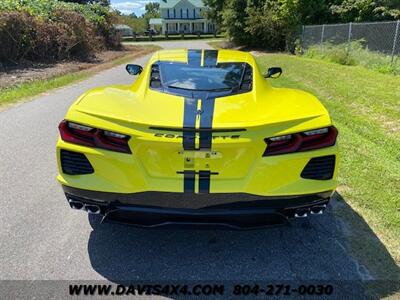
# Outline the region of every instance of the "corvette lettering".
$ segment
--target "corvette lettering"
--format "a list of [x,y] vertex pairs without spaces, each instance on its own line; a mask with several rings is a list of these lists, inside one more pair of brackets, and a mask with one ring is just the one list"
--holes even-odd
[[[174,139],[175,138],[183,138],[183,135],[177,134],[169,134],[159,133],[155,133],[154,136],[158,137]],[[240,135],[220,135],[216,136],[212,136],[212,139],[236,139],[240,138]],[[199,138],[200,135],[197,133],[196,132],[195,138]]]

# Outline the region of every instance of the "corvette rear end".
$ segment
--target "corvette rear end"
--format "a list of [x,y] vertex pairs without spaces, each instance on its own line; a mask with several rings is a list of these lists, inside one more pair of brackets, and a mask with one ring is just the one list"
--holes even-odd
[[245,52],[226,50],[176,50],[156,52],[131,86],[109,86],[91,90],[82,95],[71,107],[59,127],[60,133],[57,149],[59,174],[57,178],[61,184],[71,207],[103,215],[104,219],[147,227],[155,227],[174,224],[187,224],[219,226],[244,229],[282,223],[291,218],[323,213],[336,184],[338,158],[336,141],[337,131],[332,124],[327,111],[314,96],[298,90],[273,88],[261,74],[252,56]]

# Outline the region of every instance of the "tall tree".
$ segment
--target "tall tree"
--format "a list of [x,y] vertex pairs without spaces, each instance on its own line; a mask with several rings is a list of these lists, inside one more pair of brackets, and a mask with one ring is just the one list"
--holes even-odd
[[149,20],[152,18],[159,18],[160,16],[160,4],[156,2],[149,2],[149,3],[145,5],[145,12],[142,17],[144,18],[146,25],[147,28],[149,24]]
[[95,3],[99,4],[103,6],[110,6],[110,0],[61,0],[64,2],[72,2],[80,4],[84,4]]
[[145,14],[143,15],[148,15],[156,17],[159,17],[160,15],[160,4],[157,2],[150,2],[145,5]]
[[207,16],[219,24],[221,29],[237,44],[262,47],[273,50],[290,50],[294,41],[298,36],[302,24],[318,24],[340,22],[386,20],[400,19],[400,0],[203,0],[208,7]]
[[245,20],[248,15],[246,11],[247,5],[247,0],[227,0],[221,15],[222,19],[222,27],[223,29],[233,41],[239,44],[245,44],[251,41],[248,35],[245,30],[246,26],[245,25]]
[[393,20],[400,19],[400,0],[345,0],[337,4],[332,5],[331,9],[333,14],[337,16],[341,21],[346,22],[357,21],[355,22],[372,21]]
[[221,27],[222,23],[222,12],[226,4],[226,0],[203,0],[204,4],[208,8],[205,12],[205,17],[210,20],[211,20],[219,27]]

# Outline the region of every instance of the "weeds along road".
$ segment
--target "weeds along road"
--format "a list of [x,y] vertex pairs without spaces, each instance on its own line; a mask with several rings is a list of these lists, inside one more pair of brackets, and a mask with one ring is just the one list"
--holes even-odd
[[[56,167],[55,146],[58,135],[57,127],[71,103],[88,88],[115,83],[128,84],[134,79],[125,72],[126,66],[122,65],[102,72],[84,81],[38,96],[34,100],[0,112],[0,202],[0,279],[17,280],[37,280],[41,279],[56,280],[105,279],[116,283],[126,280],[161,280],[246,281],[295,280],[299,283],[315,279],[326,280],[334,285],[337,280],[345,280],[341,297],[362,292],[359,280],[378,279],[372,272],[368,260],[360,259],[353,252],[354,247],[348,238],[352,230],[341,217],[343,210],[350,212],[365,234],[374,237],[373,233],[357,214],[337,195],[325,215],[312,217],[308,220],[292,222],[291,226],[252,231],[175,230],[143,230],[117,224],[100,224],[99,219],[82,212],[71,210],[56,179]],[[396,268],[384,246],[376,238],[372,247],[381,263],[386,268]],[[157,43],[164,48],[204,48],[209,46],[203,41]],[[380,297],[394,293],[394,288],[383,288],[379,293]],[[144,65],[148,56],[137,59],[135,63]]]

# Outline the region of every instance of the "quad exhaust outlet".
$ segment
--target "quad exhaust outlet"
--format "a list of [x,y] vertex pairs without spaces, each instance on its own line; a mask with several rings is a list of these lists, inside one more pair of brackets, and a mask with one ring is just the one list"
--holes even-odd
[[84,204],[83,202],[75,200],[69,199],[68,201],[72,209],[80,210],[84,210],[92,214],[100,214],[101,210],[99,206],[98,205],[88,204]]
[[306,208],[300,208],[295,210],[294,215],[295,218],[305,218],[309,216],[310,215],[322,215],[327,206],[326,207],[326,204],[321,205],[317,205],[312,207]]
[[88,213],[95,214],[100,214],[100,207],[96,205],[85,205],[85,209]]
[[73,209],[80,210],[84,209],[84,204],[82,202],[69,199],[68,201],[70,205],[71,208]]

